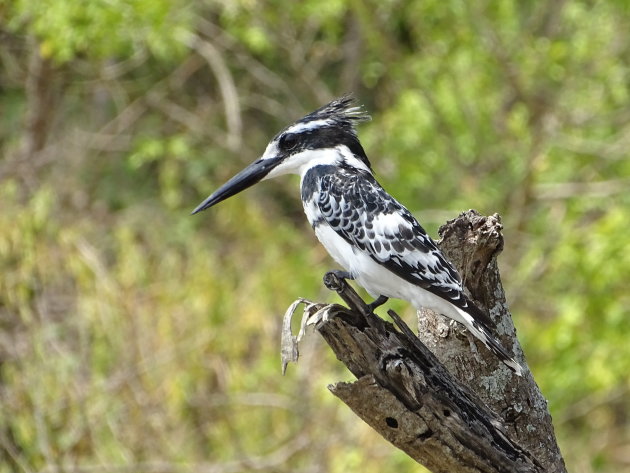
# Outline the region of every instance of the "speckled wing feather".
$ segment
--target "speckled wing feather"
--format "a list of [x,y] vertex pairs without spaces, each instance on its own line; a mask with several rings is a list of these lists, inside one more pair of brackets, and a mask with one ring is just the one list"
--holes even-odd
[[405,207],[385,192],[371,174],[337,170],[338,172],[322,175],[317,200],[321,215],[332,228],[349,243],[367,253],[376,261],[401,278],[422,288],[444,299],[463,310],[488,327],[493,328],[494,324],[489,317],[472,303],[464,293],[460,276],[419,223]]

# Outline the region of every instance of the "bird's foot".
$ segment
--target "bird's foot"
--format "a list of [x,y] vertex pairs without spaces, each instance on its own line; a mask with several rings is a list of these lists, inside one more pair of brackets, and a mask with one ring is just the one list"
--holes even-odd
[[350,272],[341,270],[332,270],[328,272],[334,274],[337,278],[345,280],[353,280],[355,279],[353,275]]
[[389,298],[385,296],[381,295],[379,297],[369,304],[367,304],[368,307],[371,313],[372,311],[372,314],[374,310],[379,307],[386,303]]

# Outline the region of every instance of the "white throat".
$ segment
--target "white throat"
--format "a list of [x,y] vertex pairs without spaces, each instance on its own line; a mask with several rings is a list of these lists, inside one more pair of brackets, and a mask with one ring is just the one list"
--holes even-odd
[[[372,173],[367,165],[353,154],[346,145],[339,145],[333,148],[319,149],[307,149],[288,157],[269,172],[264,179],[268,179],[287,174],[299,174],[302,178],[308,170],[316,166],[325,165],[339,166],[343,164]],[[268,155],[268,151],[275,151],[268,148],[262,158],[263,159]]]

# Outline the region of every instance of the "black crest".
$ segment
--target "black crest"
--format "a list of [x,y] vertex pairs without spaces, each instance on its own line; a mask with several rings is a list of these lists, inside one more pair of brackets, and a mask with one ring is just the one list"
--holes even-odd
[[275,137],[278,141],[279,150],[288,154],[298,152],[304,149],[319,149],[332,148],[339,145],[345,145],[354,155],[358,159],[362,160],[371,170],[371,165],[360,143],[356,133],[356,127],[357,123],[370,120],[370,117],[352,96],[348,94],[329,103],[305,116],[286,128]]
[[336,126],[342,128],[355,134],[355,127],[357,123],[371,120],[370,116],[351,94],[347,94],[308,114],[297,122],[304,123],[317,120],[330,120],[334,121]]

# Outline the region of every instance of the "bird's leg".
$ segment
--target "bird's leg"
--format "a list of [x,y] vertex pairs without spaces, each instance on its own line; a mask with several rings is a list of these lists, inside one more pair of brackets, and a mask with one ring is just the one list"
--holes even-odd
[[[384,304],[389,298],[385,296],[381,295],[371,303],[366,305],[370,313],[373,313],[374,310]],[[354,280],[355,278],[350,272],[341,270],[332,270],[328,272],[331,273],[339,279],[342,280]]]
[[386,303],[389,298],[385,296],[381,295],[371,303],[367,304],[371,312],[372,312],[377,308]]
[[353,280],[355,279],[350,272],[341,270],[331,270],[330,273],[334,274],[337,278],[345,280]]

